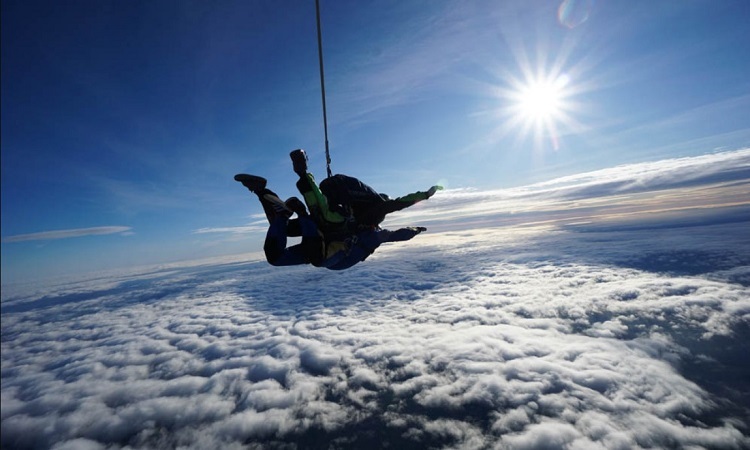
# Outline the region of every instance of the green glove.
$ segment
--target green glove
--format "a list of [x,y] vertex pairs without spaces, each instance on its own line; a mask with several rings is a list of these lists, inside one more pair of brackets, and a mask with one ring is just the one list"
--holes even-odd
[[437,185],[433,186],[427,191],[427,198],[429,198],[433,196],[438,190],[443,190],[443,186]]
[[413,204],[418,202],[429,198],[435,194],[437,190],[442,190],[444,187],[437,185],[431,187],[428,191],[420,191],[401,197],[397,198],[396,201]]

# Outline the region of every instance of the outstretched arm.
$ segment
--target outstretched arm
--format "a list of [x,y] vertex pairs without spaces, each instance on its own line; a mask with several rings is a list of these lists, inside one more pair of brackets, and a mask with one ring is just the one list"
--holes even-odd
[[[325,267],[332,270],[341,270],[346,269],[366,259],[384,242],[408,241],[418,234],[426,230],[424,227],[408,227],[393,231],[387,230],[369,231],[358,234],[352,237],[344,243],[345,245],[333,254],[329,254],[327,259],[323,262]],[[331,244],[329,243],[329,251]]]
[[368,225],[376,225],[383,221],[386,215],[396,211],[399,211],[431,197],[439,190],[443,190],[442,186],[436,185],[425,191],[419,191],[394,199],[390,199],[382,203],[377,204],[363,212],[357,215],[357,219],[361,224]]
[[410,205],[429,198],[435,194],[438,190],[442,190],[444,188],[440,185],[436,185],[425,191],[420,191],[398,198],[394,201],[407,203],[411,203]]
[[426,227],[406,227],[394,231],[384,230],[380,230],[378,233],[378,237],[381,243],[387,242],[391,242],[406,241],[411,239],[421,232],[426,231]]

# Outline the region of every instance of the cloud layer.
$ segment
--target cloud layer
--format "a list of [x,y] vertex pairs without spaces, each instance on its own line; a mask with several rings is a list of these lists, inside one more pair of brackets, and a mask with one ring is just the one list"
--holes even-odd
[[586,224],[600,228],[613,223],[619,228],[626,222],[651,226],[673,226],[690,223],[736,222],[750,220],[750,148],[729,152],[627,165],[575,175],[517,188],[492,191],[476,191],[469,189],[456,189],[442,192],[428,201],[389,217],[385,225],[412,222],[427,226],[432,230],[464,229],[468,227],[536,224],[577,225]]
[[[389,216],[383,224],[388,228],[411,224],[429,226],[431,231],[536,223],[572,224],[578,226],[585,222],[591,226],[604,227],[614,221],[621,227],[623,220],[646,226],[673,226],[688,222],[715,223],[719,215],[724,222],[750,221],[750,148],[706,155],[626,165],[554,179],[549,181],[516,188],[491,191],[478,191],[470,189],[455,189],[442,191],[428,201]],[[216,233],[228,235],[265,234],[267,223],[263,214],[255,214],[251,223],[236,227],[213,227],[196,230],[197,234]]]
[[750,242],[745,222],[645,230],[566,228],[543,225],[425,234],[410,242],[383,247],[365,263],[341,274],[307,267],[279,270],[261,261],[216,263],[64,284],[34,292],[3,287],[2,308],[2,446],[9,448],[378,448],[435,447],[466,448],[612,448],[667,447],[740,448],[750,445],[747,346],[750,327]]

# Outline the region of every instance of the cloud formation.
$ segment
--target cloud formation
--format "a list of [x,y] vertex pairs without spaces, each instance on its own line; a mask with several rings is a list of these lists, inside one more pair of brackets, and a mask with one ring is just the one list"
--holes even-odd
[[1,443],[4,448],[186,448],[496,448],[747,448],[750,444],[750,365],[747,360],[750,337],[750,209],[746,173],[750,151],[618,168],[500,193],[447,192],[389,219],[431,221],[430,231],[407,243],[385,245],[364,263],[341,273],[306,267],[277,268],[267,265],[257,253],[249,260],[232,258],[40,285],[4,285],[2,291],[2,374]]
[[266,233],[268,228],[268,222],[264,213],[256,214],[251,215],[251,222],[244,226],[222,227],[207,227],[198,229],[193,231],[194,234],[207,234],[212,233],[236,235],[240,235],[252,233]]
[[427,202],[390,216],[385,224],[414,222],[439,230],[466,228],[468,222],[472,226],[493,226],[535,223],[577,224],[587,222],[600,225],[629,218],[633,221],[650,220],[674,222],[685,219],[692,220],[704,215],[715,216],[722,213],[727,221],[748,220],[750,203],[750,149],[698,156],[627,165],[565,177],[517,188],[489,191],[477,191],[469,189],[455,189],[441,192]]
[[120,234],[127,234],[131,232],[131,227],[121,226],[106,226],[102,227],[96,227],[75,229],[50,231],[10,236],[3,238],[3,242],[10,243],[17,242],[44,240],[52,240],[72,238],[97,235]]
[[[440,192],[429,200],[387,217],[383,227],[397,227],[406,224],[427,226],[432,230],[440,231],[487,226],[521,225],[531,223],[580,224],[584,222],[601,227],[614,220],[618,222],[628,218],[633,222],[654,222],[674,224],[686,220],[698,221],[705,216],[710,216],[709,221],[715,221],[717,215],[723,215],[725,221],[750,221],[750,148],[706,155],[633,164],[579,174],[516,188],[487,191],[468,189],[452,189]],[[195,234],[263,234],[268,230],[264,214],[254,214],[247,225],[228,227],[210,227],[194,230]]]
[[576,447],[623,448],[670,447],[741,448],[748,445],[748,367],[744,353],[750,328],[750,244],[743,224],[721,224],[683,229],[599,231],[569,230],[545,226],[469,230],[427,234],[408,244],[386,246],[364,264],[342,274],[304,267],[279,270],[260,261],[165,268],[159,271],[66,284],[37,293],[2,289],[2,446],[20,448],[275,448],[321,446],[370,448],[395,447],[505,448]]

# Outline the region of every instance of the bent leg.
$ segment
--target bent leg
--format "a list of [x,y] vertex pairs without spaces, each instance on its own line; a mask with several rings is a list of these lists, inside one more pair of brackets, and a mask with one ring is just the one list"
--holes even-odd
[[286,248],[287,240],[286,231],[288,219],[283,217],[277,217],[271,224],[268,230],[264,245],[264,250],[267,260],[271,265],[278,266],[285,266],[305,264],[309,262],[305,259],[305,253],[301,244]]
[[308,217],[301,217],[298,221],[302,235],[301,249],[307,262],[317,267],[321,266],[325,257],[325,243],[314,222]]
[[265,198],[266,195],[270,195],[278,197],[274,192],[265,188],[256,192],[255,192],[263,208],[265,214],[270,225],[273,223],[277,215],[273,204]]

